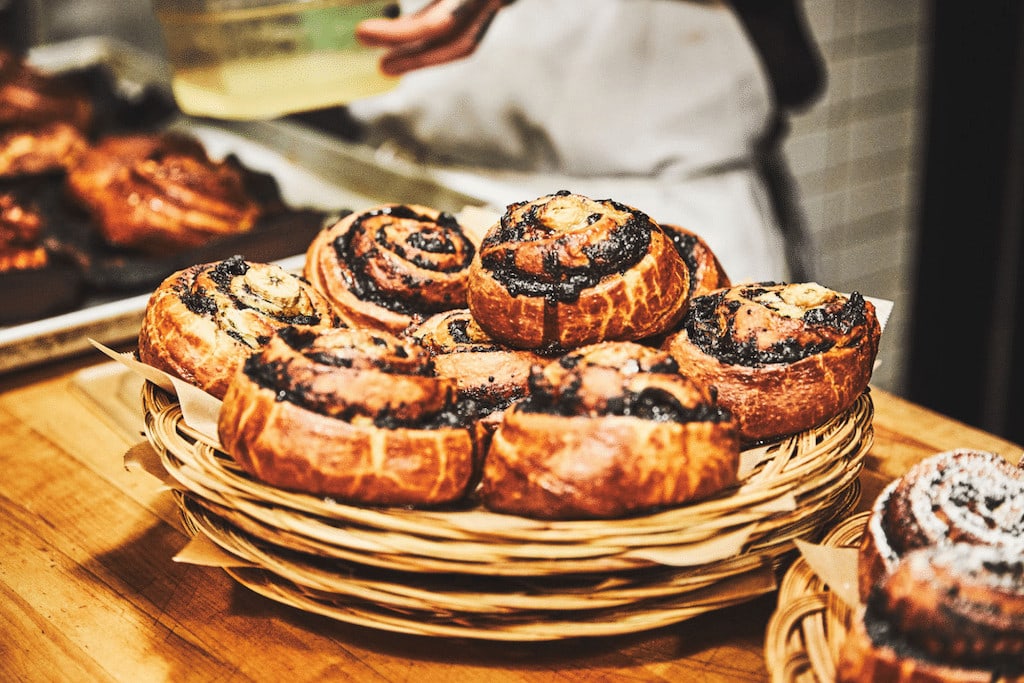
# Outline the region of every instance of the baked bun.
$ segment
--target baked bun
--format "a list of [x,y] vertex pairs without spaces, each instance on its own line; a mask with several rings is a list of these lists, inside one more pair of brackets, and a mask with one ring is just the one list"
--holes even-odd
[[432,355],[436,375],[454,379],[460,396],[478,403],[482,412],[487,413],[506,408],[511,402],[526,395],[532,366],[545,363],[549,360],[533,352],[509,348],[493,340],[480,328],[467,309],[457,309],[436,314],[409,329],[406,334],[420,343]]
[[966,449],[958,449],[934,455],[918,463],[884,489],[874,503],[860,548],[858,587],[863,600],[874,586],[893,571],[902,557],[917,548],[958,543],[1005,547],[1024,557],[1024,470],[1014,466],[998,454]]
[[394,505],[431,505],[457,501],[465,495],[476,470],[477,451],[472,426],[458,426],[454,381],[433,376],[428,353],[416,344],[381,330],[341,328],[316,332],[290,328],[280,331],[240,369],[226,394],[218,422],[219,438],[225,450],[254,477],[270,485],[365,504]]
[[0,128],[32,128],[55,122],[65,122],[82,131],[88,130],[94,118],[94,107],[88,92],[72,85],[65,79],[47,74],[29,65],[18,55],[8,50],[0,49]]
[[857,293],[846,296],[815,283],[787,284],[762,283],[734,286],[694,298],[679,330],[669,335],[664,342],[683,374],[716,388],[720,404],[731,411],[738,423],[741,437],[746,442],[770,440],[814,427],[849,408],[869,384],[881,331],[873,305]]
[[211,159],[200,142],[188,136],[171,133],[109,136],[90,148],[68,175],[68,193],[91,215],[98,230],[108,244],[159,255],[199,246],[216,238],[250,232],[264,208],[247,188],[247,171],[232,156],[218,162]]
[[0,130],[0,179],[36,175],[53,172],[64,172],[76,165],[88,149],[88,142],[84,134],[72,125],[62,122],[54,122],[34,127],[28,127]]
[[350,325],[378,328],[398,333],[438,312],[466,307],[466,291],[469,265],[475,253],[474,246],[453,215],[420,205],[387,204],[345,216],[316,236],[307,250],[304,274],[311,283],[323,292]]
[[607,340],[625,341],[636,340],[660,333],[675,324],[685,312],[689,287],[689,272],[671,241],[654,221],[644,213],[611,200],[598,201],[564,191],[528,202],[511,204],[498,222],[487,231],[470,271],[468,307],[482,328],[493,338],[518,349],[565,350]]
[[10,192],[0,192],[0,273],[16,270],[40,269],[48,265],[49,261],[48,253],[41,243],[42,231],[44,220],[42,214],[34,204]]
[[926,682],[930,683],[975,681],[981,683],[1024,681],[1024,558],[1019,550],[1003,546],[981,546],[963,543],[953,543],[917,548],[903,556],[888,575],[875,586],[865,606],[856,615],[842,646],[837,671],[838,682],[889,681],[896,683]]
[[614,518],[677,504],[716,493],[736,481],[739,451],[735,424],[704,389],[676,372],[675,364],[667,353],[631,342],[609,342],[595,347],[582,348],[541,368],[532,376],[530,394],[505,411],[492,440],[484,464],[481,494],[484,505],[491,510],[543,519]]
[[699,234],[679,225],[660,223],[662,228],[672,241],[674,246],[686,265],[690,276],[689,297],[701,296],[717,289],[731,286],[731,281],[721,263],[708,244]]
[[231,380],[248,355],[265,343],[276,330],[286,326],[331,327],[339,323],[329,303],[305,281],[273,264],[249,263],[238,255],[220,262],[196,265],[174,273],[159,285],[149,299],[139,333],[138,352],[141,361],[178,377],[219,398],[223,397]]

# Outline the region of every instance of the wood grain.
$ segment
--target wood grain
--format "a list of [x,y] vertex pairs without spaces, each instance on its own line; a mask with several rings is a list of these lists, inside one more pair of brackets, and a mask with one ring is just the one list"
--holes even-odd
[[[763,632],[774,605],[774,595],[665,628],[627,636],[552,643],[507,644],[405,636],[342,624],[279,605],[236,585],[222,570],[175,563],[172,558],[186,542],[174,503],[154,477],[124,468],[122,455],[133,442],[131,391],[96,360],[85,359],[0,379],[0,542],[5,550],[0,566],[0,680],[38,681],[279,680],[441,681],[460,680],[517,681],[680,681],[761,681],[767,678],[763,657]],[[993,449],[1016,462],[1021,447],[876,390],[875,442],[864,477],[865,500],[913,462],[934,452],[960,446]],[[122,404],[114,416],[105,415],[105,397]],[[104,390],[90,391],[82,379],[99,377]]]

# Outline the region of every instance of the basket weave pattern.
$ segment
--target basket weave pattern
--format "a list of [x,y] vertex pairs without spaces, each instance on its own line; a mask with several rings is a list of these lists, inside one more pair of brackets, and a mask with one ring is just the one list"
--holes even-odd
[[148,383],[143,392],[147,437],[179,488],[176,495],[186,527],[239,558],[240,566],[225,568],[236,580],[271,599],[346,622],[406,633],[502,640],[542,640],[635,632],[680,621],[707,611],[749,600],[774,589],[777,569],[791,557],[794,538],[815,539],[857,504],[862,460],[872,442],[873,403],[866,392],[848,412],[815,429],[744,452],[744,462],[752,463],[738,485],[710,499],[626,519],[589,521],[543,521],[489,512],[471,501],[456,509],[380,508],[357,506],[268,486],[249,477],[224,453],[185,424],[175,398]]

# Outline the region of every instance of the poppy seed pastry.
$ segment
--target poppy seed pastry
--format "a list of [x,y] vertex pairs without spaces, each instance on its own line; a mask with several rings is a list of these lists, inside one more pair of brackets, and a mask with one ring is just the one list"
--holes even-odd
[[460,500],[465,494],[477,471],[478,449],[473,425],[460,421],[453,380],[434,377],[428,353],[411,340],[403,340],[383,330],[340,328],[319,331],[284,328],[241,366],[227,391],[218,420],[218,434],[223,447],[252,477],[274,486],[355,503],[382,505],[434,505]]
[[611,200],[597,200],[565,191],[509,206],[498,222],[487,231],[470,271],[468,306],[474,318],[489,335],[509,346],[546,352],[563,351],[598,341],[635,341],[664,331],[680,320],[688,304],[689,276],[685,263],[661,228],[645,213]]
[[679,330],[666,336],[663,345],[678,363],[681,373],[715,388],[720,404],[731,411],[738,422],[741,438],[746,442],[767,441],[815,427],[849,408],[868,387],[882,331],[873,305],[857,293],[846,296],[815,283],[777,284],[776,282],[733,286],[694,298]]

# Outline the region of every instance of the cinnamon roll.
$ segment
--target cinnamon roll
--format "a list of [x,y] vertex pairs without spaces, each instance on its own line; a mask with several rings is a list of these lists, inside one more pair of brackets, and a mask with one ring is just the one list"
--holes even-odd
[[607,342],[605,346],[580,349],[539,369],[533,374],[529,395],[506,410],[494,434],[484,464],[481,492],[484,505],[495,511],[545,519],[613,518],[678,504],[718,492],[736,481],[739,449],[735,424],[705,388],[680,375],[669,354],[631,342]]
[[361,504],[394,505],[433,505],[457,501],[465,495],[476,470],[477,452],[472,424],[460,420],[453,381],[433,375],[428,353],[411,340],[403,340],[383,330],[344,328],[316,331],[288,328],[280,331],[242,366],[228,389],[218,421],[219,439],[226,449],[252,477],[271,485]]
[[76,165],[88,149],[88,143],[84,134],[72,125],[62,122],[54,122],[31,128],[23,127],[0,131],[0,178],[20,177],[55,172],[64,172]]
[[417,341],[431,353],[436,375],[454,379],[460,396],[478,403],[482,412],[489,413],[506,408],[510,403],[526,395],[531,368],[536,364],[545,364],[548,359],[529,351],[510,348],[495,341],[482,330],[467,309],[457,309],[436,314],[409,329],[406,334]]
[[920,681],[928,683],[974,681],[981,683],[1024,681],[1024,559],[1019,548],[954,543],[916,548],[902,557],[891,572],[874,587],[864,609],[858,612],[842,645],[836,678],[840,683],[883,680],[904,683]]
[[743,441],[751,442],[774,439],[813,427],[849,408],[867,387],[872,373],[881,331],[873,305],[857,293],[846,296],[815,283],[783,284],[763,283],[734,286],[694,298],[679,330],[669,335],[663,343],[678,363],[682,373],[716,388],[719,402],[735,415]]
[[154,254],[162,254],[198,246],[216,238],[248,232],[253,228],[264,207],[246,188],[246,170],[232,157],[219,161],[212,160],[198,141],[186,136],[167,133],[109,136],[90,148],[68,175],[68,192],[93,218],[97,228],[108,244]]
[[468,307],[482,328],[495,339],[521,349],[565,350],[605,340],[636,340],[662,332],[679,320],[688,303],[689,277],[686,266],[670,240],[656,223],[643,212],[610,200],[599,201],[564,191],[530,201],[511,204],[497,224],[488,229],[470,272]]
[[387,204],[347,215],[314,238],[307,251],[304,275],[311,283],[323,292],[350,324],[387,330],[396,334],[436,313],[465,307],[468,270],[476,249],[453,215],[420,205]]
[[966,449],[958,449],[937,454],[920,462],[887,486],[876,500],[860,548],[859,571],[859,589],[863,599],[885,575],[891,574],[902,557],[917,548],[958,543],[1005,547],[1024,557],[1024,471],[997,454]]
[[731,281],[721,263],[708,244],[700,235],[693,231],[678,225],[660,223],[661,227],[671,240],[687,267],[690,278],[690,284],[688,294],[690,298],[707,294],[716,289],[731,286]]
[[73,85],[65,79],[47,74],[26,63],[22,57],[8,50],[0,49],[0,128],[13,127],[34,127],[58,121],[67,123],[82,131],[89,130],[93,117],[93,104],[88,92],[82,88]]
[[329,303],[305,281],[274,264],[252,263],[236,256],[219,262],[196,265],[174,273],[158,286],[148,301],[139,333],[138,354],[141,361],[178,377],[201,388],[221,399],[238,368],[250,354],[264,344],[277,329],[288,326],[323,328],[340,324]]

